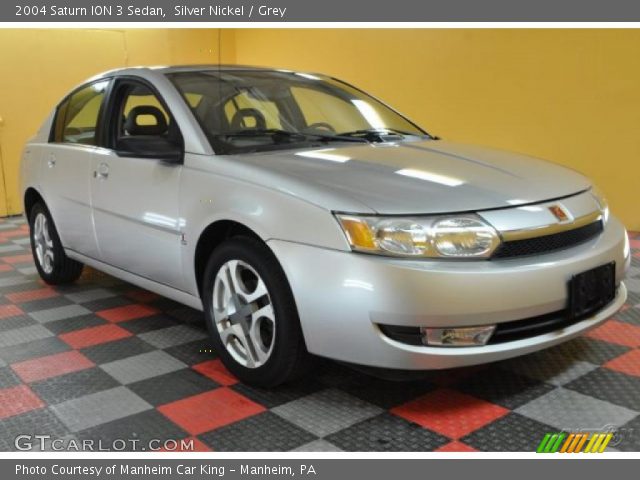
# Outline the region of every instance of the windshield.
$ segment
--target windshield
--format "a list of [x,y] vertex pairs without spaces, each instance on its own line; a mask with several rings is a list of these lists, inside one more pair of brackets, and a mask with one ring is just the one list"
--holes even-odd
[[359,142],[414,141],[432,137],[414,124],[377,100],[353,87],[329,77],[281,71],[205,70],[166,74],[189,105],[216,153],[229,154],[304,147],[329,142]]

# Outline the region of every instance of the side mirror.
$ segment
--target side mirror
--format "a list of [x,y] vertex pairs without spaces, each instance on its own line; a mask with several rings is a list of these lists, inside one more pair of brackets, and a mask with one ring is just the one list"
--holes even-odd
[[183,147],[174,143],[167,139],[162,137],[151,136],[147,137],[143,136],[137,136],[129,138],[125,137],[118,140],[117,155],[121,157],[129,157],[140,158],[157,159],[167,163],[176,164],[182,163],[184,155]]

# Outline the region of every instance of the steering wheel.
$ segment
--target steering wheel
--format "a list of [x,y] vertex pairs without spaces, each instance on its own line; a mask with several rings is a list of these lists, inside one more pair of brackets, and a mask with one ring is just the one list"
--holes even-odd
[[336,133],[336,131],[334,127],[328,123],[326,122],[317,122],[309,125],[306,130],[325,130],[331,133]]

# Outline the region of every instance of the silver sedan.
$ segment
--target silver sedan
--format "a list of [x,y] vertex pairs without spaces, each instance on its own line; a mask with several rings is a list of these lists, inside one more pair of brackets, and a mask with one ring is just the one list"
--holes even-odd
[[355,87],[329,76],[281,70],[230,66],[127,68],[95,76],[65,96],[25,147],[22,160],[22,190],[37,270],[48,284],[76,281],[85,264],[203,311],[215,350],[229,370],[245,382],[268,387],[296,378],[308,368],[313,354],[363,366],[402,370],[439,369],[490,362],[535,351],[566,341],[605,321],[623,305],[627,294],[622,280],[631,258],[625,227],[610,214],[604,198],[586,177],[562,167],[522,155],[448,142],[430,134],[388,106]]

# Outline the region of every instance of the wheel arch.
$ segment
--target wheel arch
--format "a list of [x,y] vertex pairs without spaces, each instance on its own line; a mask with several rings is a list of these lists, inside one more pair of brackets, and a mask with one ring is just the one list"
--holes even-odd
[[39,191],[35,188],[31,186],[26,189],[23,199],[24,213],[28,221],[29,220],[31,211],[34,206],[40,201],[46,208],[48,208],[46,203],[43,197]]
[[197,241],[194,253],[194,263],[193,263],[195,278],[198,290],[198,294],[202,294],[203,278],[208,258],[216,247],[226,240],[235,236],[246,236],[257,240],[268,246],[264,239],[253,229],[241,222],[230,219],[220,219],[211,223],[203,229]]

